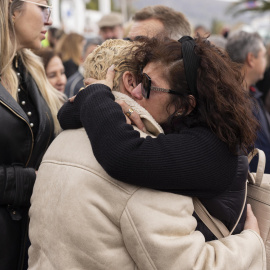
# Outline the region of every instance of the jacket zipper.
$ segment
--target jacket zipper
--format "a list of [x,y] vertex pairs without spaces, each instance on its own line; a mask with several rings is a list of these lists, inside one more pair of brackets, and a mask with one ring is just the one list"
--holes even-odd
[[21,116],[17,113],[15,111],[2,101],[0,99],[0,103],[1,103],[11,111],[18,117],[24,121],[28,126],[30,130],[32,139],[32,144],[30,154],[28,159],[25,165],[26,166],[27,166],[31,158],[34,145],[34,138],[32,130],[29,123]]

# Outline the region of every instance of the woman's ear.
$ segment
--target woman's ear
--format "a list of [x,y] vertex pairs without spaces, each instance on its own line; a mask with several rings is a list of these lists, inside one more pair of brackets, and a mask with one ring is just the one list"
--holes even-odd
[[189,97],[189,102],[190,106],[189,107],[188,114],[190,114],[196,106],[196,100],[194,96],[193,95],[189,95],[188,99]]
[[136,79],[134,75],[134,74],[129,71],[125,71],[127,72],[124,72],[122,79],[123,79],[123,83],[125,90],[131,94],[132,90],[136,87]]
[[256,58],[252,52],[249,52],[246,57],[246,61],[245,59],[246,64],[250,67],[254,67],[255,62],[254,61],[255,57]]
[[[193,95],[189,95],[188,97],[189,101],[189,107],[187,112],[186,115],[189,115],[193,110],[196,106],[196,100],[194,96]],[[176,112],[176,116],[181,116],[183,113],[183,109],[181,108]]]

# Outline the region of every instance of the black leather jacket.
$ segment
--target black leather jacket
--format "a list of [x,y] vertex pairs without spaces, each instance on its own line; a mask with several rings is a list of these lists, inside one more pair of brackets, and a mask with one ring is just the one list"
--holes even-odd
[[46,150],[54,136],[54,128],[53,121],[50,110],[42,96],[36,84],[29,74],[26,84],[27,89],[33,102],[37,109],[39,118],[39,129],[35,139],[31,129],[28,117],[20,106],[0,83],[0,147],[1,151],[0,156],[0,252],[0,270],[18,270],[25,269],[27,254],[27,249],[29,245],[28,234],[28,211],[30,204],[30,200],[36,176],[36,171]]

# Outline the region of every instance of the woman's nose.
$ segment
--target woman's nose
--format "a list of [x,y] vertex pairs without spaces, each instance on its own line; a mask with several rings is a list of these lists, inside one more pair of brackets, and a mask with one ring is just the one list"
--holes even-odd
[[49,21],[45,21],[44,24],[45,25],[51,26],[53,23],[52,17],[51,14],[48,20]]
[[58,74],[57,80],[58,84],[62,84],[61,85],[66,83],[67,80],[65,74],[60,74],[59,76]]
[[141,82],[138,86],[137,84],[137,88],[136,86],[131,92],[132,97],[137,98],[135,99],[142,100],[143,98],[141,88]]

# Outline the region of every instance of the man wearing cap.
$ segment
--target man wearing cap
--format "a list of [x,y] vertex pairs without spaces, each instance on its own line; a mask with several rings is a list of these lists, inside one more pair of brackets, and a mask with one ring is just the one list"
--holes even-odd
[[109,14],[103,16],[98,23],[98,24],[100,31],[99,33],[101,37],[105,40],[110,39],[122,39],[123,37],[124,32],[123,25],[123,19],[122,15],[118,13],[113,12]]

